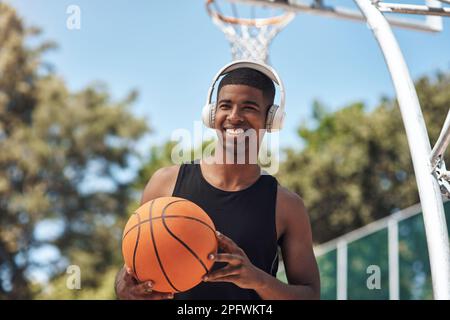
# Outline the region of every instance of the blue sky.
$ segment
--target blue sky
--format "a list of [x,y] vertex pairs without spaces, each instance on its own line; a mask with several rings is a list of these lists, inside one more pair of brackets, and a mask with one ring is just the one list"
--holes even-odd
[[[96,80],[106,81],[113,97],[120,98],[133,88],[139,89],[140,97],[133,109],[134,114],[147,119],[154,132],[140,147],[144,152],[152,144],[161,143],[170,138],[172,131],[178,128],[193,130],[193,121],[200,119],[200,114],[211,79],[220,67],[231,60],[228,44],[223,34],[211,21],[204,8],[204,0],[174,1],[110,0],[9,0],[17,9],[28,25],[39,25],[44,31],[42,38],[55,40],[60,46],[58,50],[47,55],[45,59],[52,63],[71,89],[77,90]],[[286,110],[288,115],[281,136],[282,146],[300,147],[301,143],[296,134],[296,129],[301,121],[309,121],[313,99],[318,99],[334,110],[350,102],[363,101],[370,107],[374,106],[382,95],[394,96],[393,87],[380,50],[370,30],[362,23],[301,14],[277,36],[271,47],[271,62],[280,74],[286,86],[287,101]],[[445,20],[445,31],[439,34],[422,33],[404,30],[395,30],[413,78],[439,70],[450,71],[450,18]],[[70,30],[66,29],[67,7],[74,4],[81,8],[81,30]],[[337,2],[340,6],[353,2],[347,0]]]

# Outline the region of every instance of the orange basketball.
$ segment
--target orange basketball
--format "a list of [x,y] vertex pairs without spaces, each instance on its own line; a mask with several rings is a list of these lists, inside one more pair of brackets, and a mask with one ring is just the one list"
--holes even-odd
[[214,224],[206,212],[193,202],[182,198],[174,197],[162,197],[149,201],[138,208],[128,221],[124,230],[122,245],[122,251],[126,266],[131,268],[138,281],[153,281],[153,290],[161,292],[182,292],[190,289],[202,281],[202,277],[209,271],[213,264],[208,255],[217,252],[217,241]]

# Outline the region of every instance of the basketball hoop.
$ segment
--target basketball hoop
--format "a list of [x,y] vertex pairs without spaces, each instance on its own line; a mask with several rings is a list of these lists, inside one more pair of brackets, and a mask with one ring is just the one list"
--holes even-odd
[[215,0],[206,0],[206,9],[215,24],[224,32],[226,37],[230,43],[233,60],[247,59],[267,63],[268,59],[268,49],[272,39],[294,18],[295,13],[291,12],[285,12],[277,16],[265,18],[243,18],[237,17],[237,11],[232,3],[234,16],[226,16],[222,14]]

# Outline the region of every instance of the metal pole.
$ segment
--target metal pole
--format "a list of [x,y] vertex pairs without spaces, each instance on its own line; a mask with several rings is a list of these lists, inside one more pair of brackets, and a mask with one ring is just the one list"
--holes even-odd
[[368,0],[354,0],[366,18],[368,25],[373,32],[384,55],[396,92],[406,132],[417,182],[424,219],[431,269],[433,285],[434,298],[440,300],[450,300],[450,255],[448,234],[440,190],[437,182],[431,174],[431,165],[430,161],[431,149],[426,128],[415,89],[401,51],[388,22],[378,9]]
[[344,240],[340,240],[337,246],[337,300],[347,300],[347,275],[348,269],[347,262],[348,258],[347,253],[347,242]]
[[400,296],[399,283],[400,285],[399,272],[399,251],[398,228],[398,222],[395,218],[391,218],[388,223],[388,250],[389,272],[389,300],[399,300]]
[[[364,22],[365,19],[361,12],[343,7],[333,7],[318,3],[316,4],[304,3],[304,1],[297,0],[293,2],[266,2],[258,0],[227,0],[230,2],[239,2],[254,6],[268,6],[298,13],[314,14],[323,16],[350,20]],[[393,17],[387,17],[388,21],[394,26],[418,31],[431,32],[438,32],[442,31],[442,27],[441,23],[431,23],[431,24],[419,21],[414,21]],[[428,17],[429,19],[434,17]]]
[[405,4],[389,3],[379,2],[376,6],[380,11],[384,12],[388,12],[408,14],[424,15],[445,16],[450,16],[450,8],[434,7],[430,7],[426,5],[411,5]]

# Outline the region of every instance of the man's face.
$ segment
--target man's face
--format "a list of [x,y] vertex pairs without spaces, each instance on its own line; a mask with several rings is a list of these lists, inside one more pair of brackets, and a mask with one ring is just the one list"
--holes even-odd
[[235,146],[240,145],[246,141],[244,150],[248,151],[250,146],[252,151],[254,146],[258,152],[259,144],[263,136],[263,131],[265,128],[266,114],[269,102],[265,99],[261,90],[245,85],[224,85],[220,91],[218,97],[215,121],[215,129],[220,132],[223,143],[227,148],[233,148],[232,153],[236,154]]

